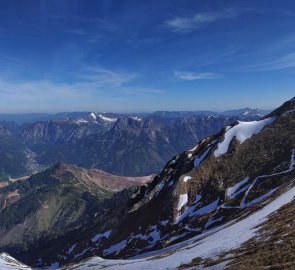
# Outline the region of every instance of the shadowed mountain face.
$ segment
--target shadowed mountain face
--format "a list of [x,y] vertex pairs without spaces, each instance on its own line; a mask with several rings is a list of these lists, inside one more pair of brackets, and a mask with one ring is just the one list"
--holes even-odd
[[[282,200],[290,201],[289,197],[294,195],[295,159],[295,100],[292,99],[277,110],[258,121],[246,122],[237,121],[225,127],[217,134],[200,141],[195,147],[172,158],[158,175],[148,185],[129,189],[117,193],[112,197],[98,204],[98,215],[92,218],[83,228],[74,229],[44,246],[29,248],[26,253],[13,253],[19,258],[29,263],[40,265],[62,264],[78,261],[96,255],[106,258],[126,258],[136,256],[145,256],[151,252],[176,245],[175,248],[185,245],[185,241],[190,241],[223,224],[241,224],[245,230],[251,229],[249,224],[260,224],[253,222],[261,219],[251,219],[252,212],[264,217],[279,207]],[[269,202],[275,205],[270,208],[262,208]],[[249,216],[251,222],[245,223],[244,218]],[[161,251],[157,251],[157,259],[161,259]],[[173,255],[168,252],[168,256]]]
[[103,171],[95,169],[91,170],[84,169],[62,163],[60,163],[44,171],[31,176],[18,179],[12,179],[6,182],[2,182],[0,189],[0,250],[3,249],[13,252],[18,252],[33,248],[35,246],[41,246],[51,240],[63,235],[72,230],[83,227],[83,225],[91,223],[93,219],[103,210],[99,205],[103,200],[111,197],[114,193],[133,186],[141,184],[142,185],[151,180],[152,176],[146,177],[124,177],[111,175]]
[[30,171],[29,164],[27,154],[28,156],[28,151],[26,147],[20,140],[13,136],[7,127],[7,123],[0,123],[0,182],[9,178],[9,176],[19,176],[24,174]]
[[217,132],[224,126],[236,120],[251,120],[260,118],[265,112],[259,110],[244,109],[220,114],[212,112],[156,112],[145,117],[131,116],[109,113],[61,113],[54,115],[0,115],[0,119],[8,121],[14,120],[24,125],[17,125],[12,122],[0,122],[0,150],[2,159],[0,163],[0,179],[5,180],[11,177],[18,177],[39,171],[61,161],[88,168],[98,168],[119,175],[131,175],[135,176],[152,174],[160,171],[170,157],[192,146],[198,141]]
[[[18,129],[10,125],[9,130],[16,141],[30,151],[28,164],[32,164],[26,170],[20,166],[19,171],[23,174],[31,168],[43,168],[62,161],[88,168],[98,168],[119,175],[146,175],[159,172],[171,156],[192,146],[198,141],[217,132],[224,126],[236,120],[251,120],[260,118],[264,111],[244,109],[243,110],[233,111],[228,115],[206,112],[157,112],[144,117],[132,116],[127,116],[109,113],[64,113],[53,116],[46,121],[40,121],[25,125]],[[9,173],[6,174],[15,177],[21,175]],[[16,161],[15,167],[19,166]]]

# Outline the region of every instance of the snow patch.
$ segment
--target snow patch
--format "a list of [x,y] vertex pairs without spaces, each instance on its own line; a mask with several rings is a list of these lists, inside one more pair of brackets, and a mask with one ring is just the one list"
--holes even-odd
[[100,117],[103,121],[108,122],[113,122],[117,121],[117,118],[113,118],[107,117],[103,115],[99,114],[98,117],[99,115],[99,119]]
[[[76,270],[89,269],[101,269],[105,267],[110,270],[135,270],[139,269],[143,270],[154,269],[152,270],[175,269],[182,264],[191,262],[193,258],[200,257],[204,259],[209,258],[214,258],[220,254],[237,248],[241,246],[245,242],[256,235],[257,231],[259,230],[258,226],[267,220],[268,216],[276,211],[283,206],[291,202],[295,195],[295,186],[261,209],[243,219],[236,222],[232,222],[209,231],[205,233],[178,244],[173,245],[158,251],[148,252],[135,259],[123,260],[105,260],[99,257],[95,257],[81,263],[77,266]],[[173,250],[175,251],[170,253],[163,253],[169,251]],[[166,254],[166,256],[158,256],[161,254]],[[95,265],[93,268],[89,267],[91,265]]]
[[211,217],[207,223],[206,223],[205,227],[206,229],[210,226],[214,224],[223,220],[224,219],[223,215],[222,217],[216,219],[212,218]]
[[111,234],[112,230],[108,230],[110,231],[107,231],[103,233],[99,233],[94,236],[91,240],[93,243],[99,241],[97,240],[101,240],[103,237],[108,238],[109,238],[110,234]]
[[194,216],[194,214],[196,210],[199,205],[202,198],[202,196],[198,195],[197,194],[194,202],[193,205],[186,207],[184,211],[182,213],[178,213],[177,217],[176,218],[175,223],[178,224],[186,217],[188,216],[190,217]]
[[89,247],[85,249],[80,253],[75,255],[74,258],[75,259],[82,256],[83,255],[89,250],[92,248]]
[[134,120],[139,122],[143,120],[142,118],[135,116],[131,116],[130,118]]
[[255,199],[248,203],[247,202],[247,206],[250,206],[255,204],[259,202],[272,195],[278,188],[279,187],[275,188],[263,195]]
[[293,110],[289,110],[284,113],[283,116],[287,115],[291,113],[295,112],[295,109],[291,109]]
[[242,143],[246,140],[252,137],[252,135],[259,133],[265,126],[273,122],[275,119],[273,116],[272,118],[268,118],[263,120],[257,121],[247,122],[243,122],[239,121],[239,123],[228,130],[224,135],[224,139],[223,141],[219,143],[217,148],[214,152],[214,157],[218,157],[226,153],[230,144],[234,137],[241,143]]
[[75,248],[77,245],[76,243],[70,247],[67,252],[67,254],[71,254],[71,253]]
[[169,220],[164,220],[159,223],[163,226],[166,226],[169,222]]
[[128,241],[126,240],[124,240],[114,245],[107,249],[103,250],[103,255],[105,256],[111,254],[112,254],[121,250],[126,246]]
[[188,196],[187,194],[183,194],[179,196],[179,200],[177,210],[180,211],[184,205],[186,205],[188,201]]
[[21,263],[9,255],[5,253],[0,253],[0,269],[3,270],[31,270],[33,269]]
[[[246,177],[246,178],[235,185],[234,186],[227,189],[226,194],[229,199],[233,199],[239,194],[244,191],[245,191],[244,189],[240,190],[239,191],[240,187],[241,187],[248,182],[250,178],[248,177]],[[247,189],[249,186],[246,187],[246,188]]]
[[196,157],[195,161],[194,162],[194,167],[197,168],[198,168],[200,164],[205,158],[211,149],[211,147],[208,147],[200,156]]
[[185,176],[183,180],[185,183],[191,179],[193,178],[189,176]]
[[90,114],[90,115],[93,119],[94,120],[96,121],[97,120],[96,116],[93,112],[91,113]]
[[165,185],[165,183],[166,182],[162,181],[157,189],[156,194],[156,196],[158,196],[160,192],[161,192]]
[[161,239],[161,237],[156,225],[155,225],[151,227],[152,229],[152,230],[149,234],[149,235],[152,239],[153,240],[149,243],[153,244],[157,242]]
[[189,215],[192,216],[202,216],[211,212],[217,208],[219,201],[219,197],[218,199],[207,205],[199,209],[191,214]]
[[82,124],[86,124],[89,122],[86,120],[81,118],[76,120],[75,119],[74,123],[79,125]]

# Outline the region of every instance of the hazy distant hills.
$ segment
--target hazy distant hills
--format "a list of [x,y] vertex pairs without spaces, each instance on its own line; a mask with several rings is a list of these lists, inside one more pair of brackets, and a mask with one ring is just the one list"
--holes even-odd
[[[123,114],[114,114],[112,115],[122,116],[120,117],[133,115],[144,118],[185,118],[193,116],[197,116],[201,115],[206,116],[215,115],[234,116],[243,114],[249,112],[252,114],[267,114],[272,110],[265,110],[246,108],[242,108],[244,109],[231,110],[217,113],[212,111],[157,111],[153,113],[145,113]],[[63,112],[54,114],[44,113],[24,113],[12,114],[0,113],[0,122],[13,122],[18,125],[33,123],[39,121],[45,121],[67,119],[73,119],[81,117],[86,117],[90,113],[86,111],[84,112]],[[106,114],[105,112],[101,114]]]

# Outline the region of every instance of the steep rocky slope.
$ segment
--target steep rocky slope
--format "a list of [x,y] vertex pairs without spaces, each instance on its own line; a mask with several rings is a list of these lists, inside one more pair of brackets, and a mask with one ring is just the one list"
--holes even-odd
[[0,250],[4,250],[9,251],[13,254],[18,254],[38,246],[46,245],[46,242],[61,236],[72,230],[80,228],[85,224],[90,224],[92,220],[102,209],[100,205],[104,199],[111,197],[113,193],[135,185],[143,184],[151,180],[151,176],[138,178],[115,176],[99,170],[89,170],[62,163],[60,163],[48,169],[26,178],[12,179],[0,186]]
[[1,253],[0,256],[0,269],[7,270],[26,270],[33,269],[23,264],[16,260],[12,257],[5,253]]
[[82,230],[73,231],[68,236],[55,242],[54,248],[45,248],[34,253],[35,259],[40,259],[39,263],[43,265],[54,263],[64,264],[96,255],[106,258],[125,258],[145,255],[149,252],[169,247],[179,243],[200,237],[211,230],[223,224],[230,224],[235,220],[241,220],[262,207],[264,203],[278,197],[291,193],[295,174],[294,163],[295,136],[294,132],[295,122],[295,99],[292,99],[281,107],[259,121],[247,122],[238,121],[225,127],[217,134],[201,141],[192,149],[174,157],[155,178],[151,183],[146,186],[118,193],[112,198],[104,202],[103,211],[92,221],[91,225],[85,225]]
[[26,147],[20,140],[13,136],[6,126],[6,123],[0,123],[0,182],[9,178],[9,176],[13,177],[17,177],[25,174],[29,171],[26,153]]

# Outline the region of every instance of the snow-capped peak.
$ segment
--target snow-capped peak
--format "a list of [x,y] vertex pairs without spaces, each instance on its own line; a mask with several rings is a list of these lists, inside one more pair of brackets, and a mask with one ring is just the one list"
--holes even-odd
[[88,122],[88,121],[82,118],[77,118],[79,119],[74,120],[74,123],[78,125],[83,124],[87,124]]
[[142,121],[143,119],[139,117],[135,116],[131,116],[130,118],[136,121]]
[[107,122],[113,122],[117,121],[117,118],[113,118],[105,116],[101,114],[99,114],[98,117],[104,121]]
[[90,116],[94,119],[92,120],[97,120],[95,113],[91,112],[93,113],[90,113]]

